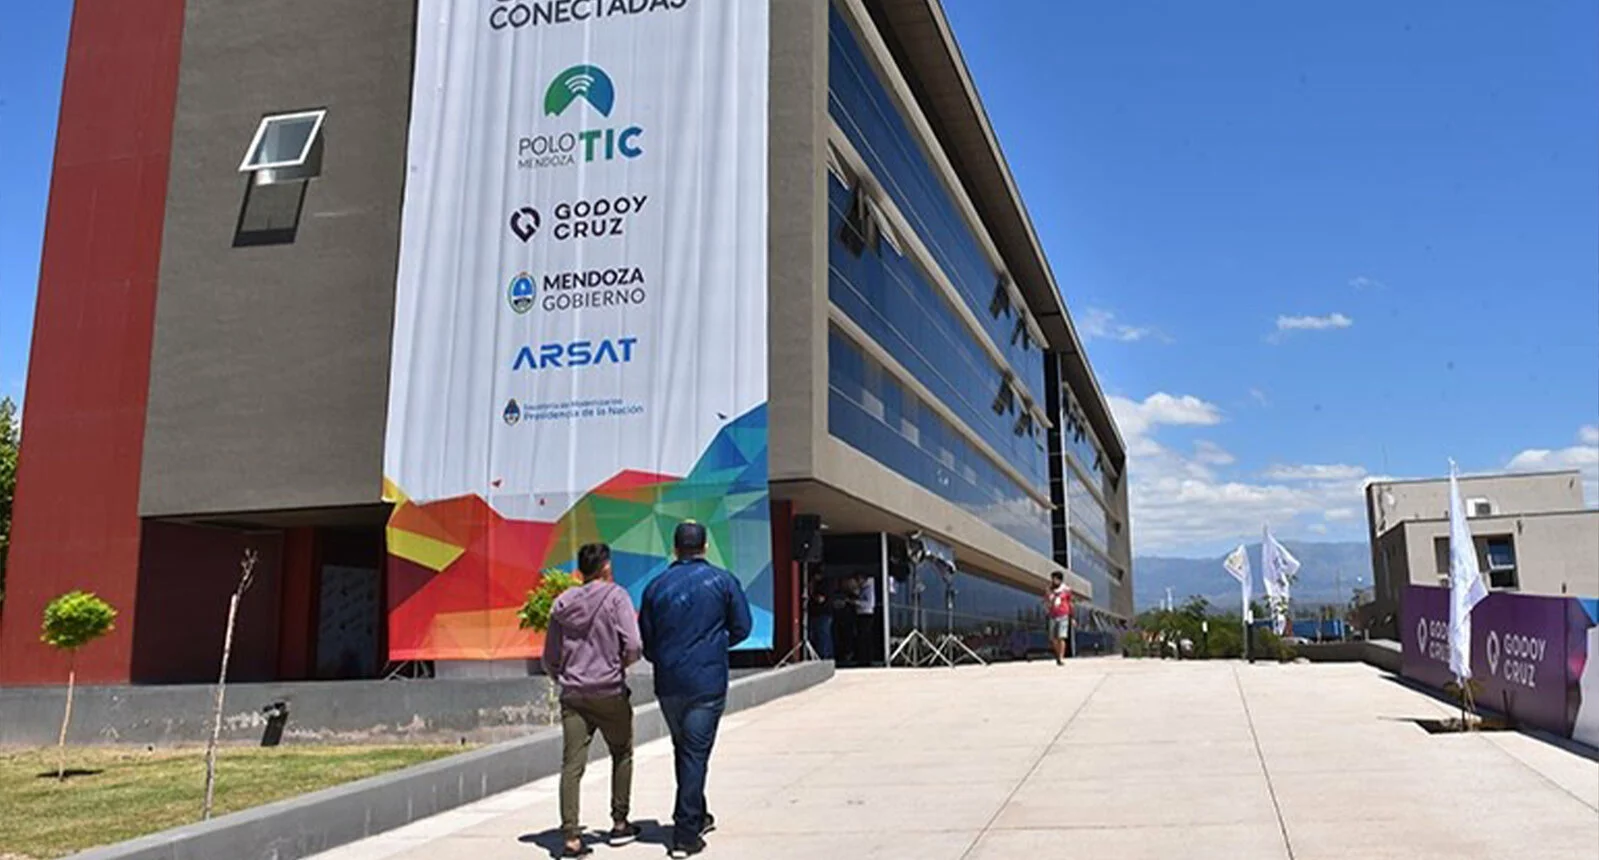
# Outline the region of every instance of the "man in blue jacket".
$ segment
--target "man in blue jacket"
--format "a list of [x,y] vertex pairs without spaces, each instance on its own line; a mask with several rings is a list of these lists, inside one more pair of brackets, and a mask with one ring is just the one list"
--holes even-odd
[[729,681],[729,650],[749,636],[752,624],[748,601],[737,578],[704,560],[708,535],[704,526],[688,520],[677,527],[674,536],[675,562],[644,590],[639,618],[645,658],[653,665],[655,692],[674,744],[677,789],[672,857],[687,857],[705,850],[703,835],[714,827],[714,819],[708,814],[704,795],[708,762],[725,705]]

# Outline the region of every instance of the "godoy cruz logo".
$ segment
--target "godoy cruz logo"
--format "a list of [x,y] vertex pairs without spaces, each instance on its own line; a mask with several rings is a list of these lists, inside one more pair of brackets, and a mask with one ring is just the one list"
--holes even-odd
[[[554,220],[549,234],[556,241],[623,236],[631,218],[641,213],[649,200],[649,195],[622,195],[618,196],[558,202],[549,210]],[[542,220],[540,213],[530,205],[514,211],[509,220],[510,229],[524,243],[530,241],[540,228]]]
[[[518,140],[517,162],[520,169],[536,169],[571,166],[621,158],[632,159],[645,154],[638,139],[645,133],[637,124],[619,127],[590,128],[526,136]],[[584,64],[570,67],[556,76],[546,87],[543,110],[546,116],[560,117],[579,101],[585,102],[602,117],[609,117],[616,105],[616,88],[610,76],[600,66]]]
[[541,218],[537,210],[531,207],[523,207],[512,213],[509,222],[511,231],[524,243],[530,241],[540,228]]

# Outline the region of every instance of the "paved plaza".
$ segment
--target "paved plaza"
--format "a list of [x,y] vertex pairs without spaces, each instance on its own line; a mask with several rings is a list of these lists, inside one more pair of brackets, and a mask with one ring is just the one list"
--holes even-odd
[[[1411,720],[1447,716],[1449,708],[1363,665],[1291,665],[1101,659],[937,670],[846,672],[816,689],[727,718],[713,762],[709,797],[719,826],[704,857],[746,860],[894,858],[909,860],[1112,857],[1124,860],[1239,858],[1458,860],[1599,857],[1599,763],[1521,733],[1429,736]],[[551,778],[326,854],[326,860],[537,860],[557,845],[556,780]],[[669,741],[639,749],[634,800],[637,819],[669,819],[673,798]],[[608,763],[590,766],[583,811],[590,826],[606,827]],[[662,857],[667,830],[655,827],[640,844],[618,849],[596,846],[595,859]]]

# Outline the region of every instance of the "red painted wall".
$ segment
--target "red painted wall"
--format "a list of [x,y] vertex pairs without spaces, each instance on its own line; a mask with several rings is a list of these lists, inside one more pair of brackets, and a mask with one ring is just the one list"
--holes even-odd
[[77,0],[71,27],[33,337],[4,616],[0,621],[0,684],[63,683],[67,661],[38,642],[39,618],[49,598],[74,588],[93,589],[121,612],[115,633],[82,651],[77,666],[80,683],[129,681],[141,539],[137,511],[152,332],[183,21],[184,0]]
[[218,676],[230,599],[240,579],[240,562],[245,548],[254,548],[259,555],[253,584],[240,601],[228,677],[241,683],[276,680],[278,664],[283,533],[272,531],[256,533],[151,521],[143,526],[138,575],[139,621],[134,628],[130,680],[136,683],[213,683]]

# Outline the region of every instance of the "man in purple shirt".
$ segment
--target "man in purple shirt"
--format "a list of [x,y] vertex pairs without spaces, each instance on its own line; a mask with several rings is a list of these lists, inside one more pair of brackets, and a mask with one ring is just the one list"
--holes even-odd
[[642,648],[636,613],[626,591],[614,582],[609,547],[601,542],[580,547],[577,560],[585,583],[562,593],[553,604],[543,657],[546,674],[560,685],[564,747],[559,797],[562,830],[565,838],[563,857],[582,857],[592,852],[583,842],[579,817],[580,785],[594,733],[599,730],[608,746],[612,763],[612,828],[607,836],[613,846],[636,840],[641,830],[629,820],[633,759],[633,712],[625,677],[626,668],[640,658]]

